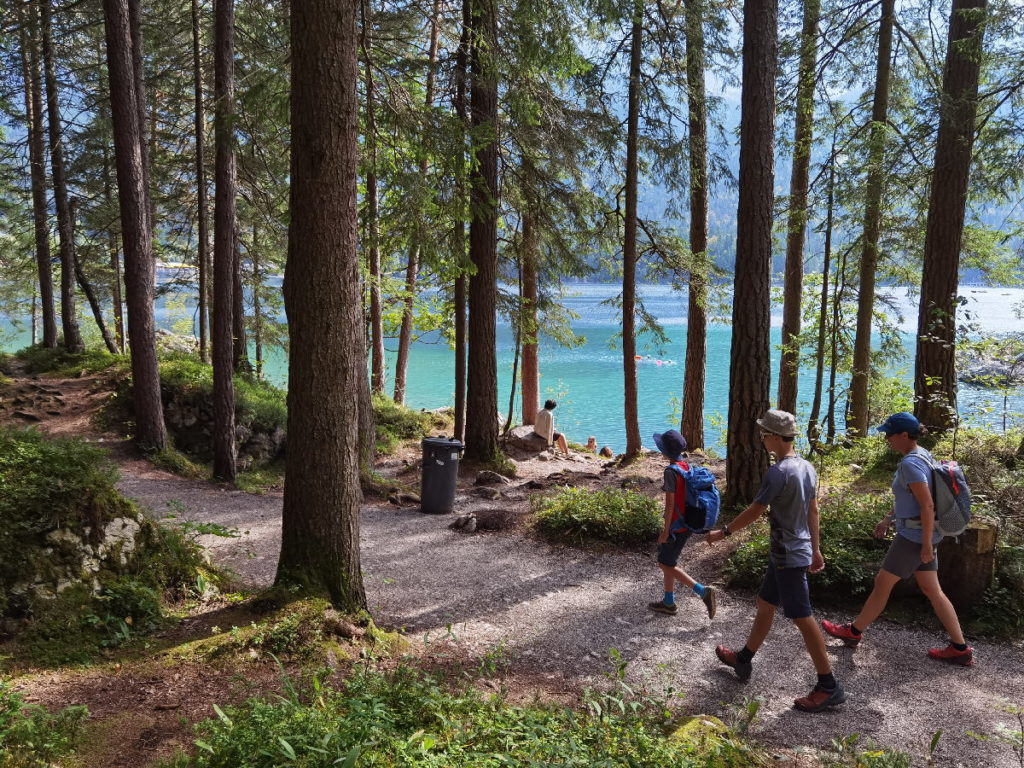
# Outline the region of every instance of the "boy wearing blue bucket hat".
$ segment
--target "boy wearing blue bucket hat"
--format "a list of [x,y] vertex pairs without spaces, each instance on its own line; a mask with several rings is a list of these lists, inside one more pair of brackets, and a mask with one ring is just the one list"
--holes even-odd
[[[671,465],[664,470],[662,489],[665,493],[663,529],[658,539],[658,549],[657,562],[664,575],[664,596],[662,600],[649,603],[648,607],[656,612],[674,616],[678,610],[675,600],[675,583],[680,583],[691,589],[693,593],[703,601],[710,619],[714,617],[717,605],[716,588],[700,584],[678,565],[681,550],[693,532],[685,524],[685,493],[679,486],[683,482],[678,472]],[[677,430],[670,430],[664,433],[654,433],[653,438],[659,450],[670,462],[686,471],[690,469],[689,464],[681,459],[686,447],[686,441]]]

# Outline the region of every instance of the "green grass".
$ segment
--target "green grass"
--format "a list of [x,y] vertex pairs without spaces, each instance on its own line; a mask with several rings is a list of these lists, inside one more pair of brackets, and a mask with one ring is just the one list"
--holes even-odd
[[649,543],[657,537],[662,527],[662,508],[658,501],[637,492],[617,489],[598,491],[566,487],[555,495],[533,496],[531,501],[535,518],[534,523],[537,530],[546,537],[582,546],[591,541],[603,541],[628,546]]
[[0,680],[0,765],[4,768],[49,768],[58,764],[58,760],[74,752],[82,724],[89,714],[85,706],[71,706],[52,714],[43,707],[25,702],[21,694],[14,690],[7,682]]
[[514,768],[553,765],[574,768],[627,765],[637,768],[716,766],[726,768],[764,764],[756,753],[726,731],[704,740],[671,737],[673,723],[666,707],[621,691],[589,694],[582,709],[540,704],[514,706],[499,695],[485,695],[465,681],[453,685],[406,665],[384,672],[367,665],[355,668],[350,678],[335,685],[315,679],[305,687],[286,681],[284,697],[252,699],[240,707],[217,708],[217,716],[199,725],[194,755],[180,755],[162,764],[166,768],[269,768],[286,765],[321,768],[358,765],[367,768]]
[[84,373],[89,374],[106,370],[115,366],[127,368],[128,360],[126,356],[110,354],[106,349],[100,348],[87,349],[84,353],[73,354],[60,347],[51,349],[40,346],[31,346],[18,351],[15,355],[23,364],[27,374],[51,374],[56,376],[71,377]]
[[371,397],[376,425],[377,453],[382,454],[391,454],[406,440],[418,440],[431,433],[451,427],[451,422],[445,417],[434,413],[415,410],[396,403],[384,394],[376,394]]

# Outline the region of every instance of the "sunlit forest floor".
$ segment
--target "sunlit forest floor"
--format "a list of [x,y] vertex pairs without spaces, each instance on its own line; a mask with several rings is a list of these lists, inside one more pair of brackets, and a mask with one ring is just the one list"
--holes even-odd
[[[391,653],[455,675],[466,669],[485,670],[485,685],[509,691],[513,698],[577,703],[584,688],[603,684],[621,668],[633,688],[675,700],[684,711],[734,718],[753,698],[762,706],[748,734],[788,765],[817,765],[799,749],[824,746],[858,732],[882,746],[925,756],[933,733],[943,731],[933,764],[946,766],[1017,765],[1006,745],[968,735],[993,733],[1008,718],[999,705],[1024,700],[1024,643],[971,638],[978,664],[970,669],[940,666],[926,658],[925,649],[946,642],[930,613],[876,624],[858,650],[830,646],[836,676],[846,687],[849,703],[822,716],[798,713],[791,704],[814,684],[813,670],[794,626],[780,618],[755,660],[753,678],[744,685],[716,661],[713,649],[719,643],[741,648],[754,613],[753,593],[725,588],[721,571],[730,547],[693,540],[684,551],[682,565],[699,580],[717,585],[721,594],[717,618],[709,621],[701,601],[680,592],[678,616],[651,614],[645,604],[662,594],[653,548],[577,548],[545,542],[530,527],[531,498],[551,486],[630,487],[658,496],[663,461],[653,454],[626,468],[617,468],[593,455],[574,452],[573,460],[522,458],[515,479],[482,492],[469,468],[460,476],[455,515],[423,515],[416,504],[368,498],[361,519],[361,559],[370,611],[376,626],[399,633],[400,640],[372,643],[360,655]],[[270,629],[256,629],[264,615],[252,596],[273,583],[279,542],[282,490],[273,484],[256,494],[169,473],[135,456],[120,436],[104,431],[92,417],[110,395],[98,378],[47,380],[38,402],[5,410],[4,423],[30,423],[57,434],[82,436],[109,444],[122,473],[121,490],[160,518],[167,515],[220,526],[238,535],[203,537],[214,562],[235,574],[230,593],[182,604],[176,622],[144,640],[110,652],[90,667],[18,667],[13,682],[35,702],[55,707],[78,703],[90,706],[89,745],[76,765],[141,767],[192,743],[191,724],[214,714],[213,707],[280,690],[287,677],[307,675],[312,660],[300,653],[289,655],[301,641],[301,620],[282,619]],[[419,446],[409,445],[379,461],[378,471],[417,490]],[[341,675],[351,662],[340,650],[323,661]],[[847,621],[854,606],[819,611],[819,617]],[[477,530],[453,529],[456,515],[473,512]],[[27,392],[42,382],[18,380]]]

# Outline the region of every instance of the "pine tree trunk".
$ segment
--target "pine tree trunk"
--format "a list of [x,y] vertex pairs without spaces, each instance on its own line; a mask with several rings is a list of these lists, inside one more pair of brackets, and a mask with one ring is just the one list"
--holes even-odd
[[497,51],[497,0],[480,0],[474,5],[471,56],[472,68],[471,115],[474,160],[470,176],[470,257],[477,270],[469,279],[469,315],[467,401],[465,456],[469,460],[490,464],[499,458],[498,433],[496,341],[495,321],[497,294],[497,122],[498,116]]
[[[468,280],[465,275],[461,275],[455,280],[453,302],[455,333],[455,353],[454,436],[460,440],[465,440],[467,363],[468,339]],[[464,230],[460,223],[459,229]],[[460,239],[464,241],[464,235]]]
[[244,294],[244,276],[242,267],[241,248],[241,240],[238,228],[238,220],[235,216],[232,274],[233,304],[232,302],[233,320],[232,337],[233,345],[232,356],[234,372],[242,374],[250,373],[252,369],[248,357],[248,349]]
[[52,349],[58,347],[58,336],[52,274],[47,205],[44,133],[41,78],[37,42],[38,15],[35,3],[29,3],[24,8],[20,40],[21,44],[31,183],[35,248],[43,336],[42,343],[45,348]]
[[623,255],[622,312],[622,338],[624,385],[624,413],[626,440],[625,455],[627,459],[638,455],[642,448],[638,420],[635,330],[635,299],[637,254],[639,103],[642,54],[643,0],[637,0],[634,5],[631,36],[627,123],[625,195],[625,211]]
[[[829,290],[834,219],[835,164],[836,144],[833,136],[829,162],[829,169],[822,279],[815,362],[815,380],[812,405],[808,423],[807,435],[812,448],[820,444],[820,415],[822,396],[826,338],[828,326]],[[835,362],[833,358],[832,365],[834,371]]]
[[47,108],[49,143],[54,199],[57,216],[59,248],[61,268],[61,317],[65,348],[70,352],[76,353],[84,351],[84,344],[81,337],[77,316],[75,289],[75,257],[72,239],[70,214],[64,163],[62,128],[52,40],[52,11],[49,0],[40,0],[41,15],[42,49]]
[[781,340],[782,348],[779,373],[778,408],[795,414],[797,409],[802,299],[803,285],[803,254],[809,212],[807,203],[809,182],[810,159],[813,142],[814,89],[816,82],[817,42],[820,13],[820,0],[804,0],[794,135],[794,146],[791,172],[784,286],[784,302]]
[[112,118],[124,257],[126,299],[128,314],[128,333],[131,351],[132,390],[136,427],[136,441],[145,449],[163,451],[167,443],[162,407],[153,310],[155,272],[149,216],[148,191],[144,166],[143,129],[139,122],[141,93],[137,87],[141,65],[141,44],[136,45],[132,33],[130,0],[103,0]]
[[367,237],[366,247],[368,263],[370,303],[370,352],[371,364],[370,385],[372,393],[381,394],[385,392],[386,365],[383,328],[381,286],[381,269],[379,239],[379,208],[377,166],[377,135],[375,86],[371,56],[372,28],[367,1],[361,2],[362,27],[361,49],[363,56],[366,98],[366,134],[364,141],[367,163],[365,203],[366,207],[365,222]]
[[253,220],[252,247],[250,254],[252,269],[252,279],[253,331],[255,362],[254,372],[257,379],[262,379],[264,362],[263,357],[263,340],[262,336],[263,326],[261,299],[262,275],[260,264],[259,237],[259,229],[258,220]]
[[[462,212],[466,204],[466,176],[467,166],[465,156],[461,151],[456,163],[455,194],[460,214],[456,222],[453,240],[458,272],[453,289],[453,302],[455,331],[454,402],[454,423],[455,437],[461,440],[465,438],[467,358],[468,334],[467,305],[468,301],[467,278],[465,273],[466,257],[466,227]],[[453,103],[462,131],[460,147],[465,144],[465,133],[468,126],[468,115],[466,99],[467,85],[469,78],[469,55],[472,18],[472,0],[462,0],[462,17],[460,41],[457,51],[455,73],[456,87]]]
[[881,209],[885,178],[884,160],[887,137],[888,104],[890,84],[892,37],[894,22],[894,0],[882,0],[879,27],[876,79],[869,143],[868,172],[865,188],[865,213],[863,233],[863,248],[860,265],[859,295],[852,375],[849,403],[851,417],[846,432],[858,436],[866,436],[868,428],[868,393],[870,374],[870,361],[877,264],[881,224]]
[[233,49],[234,17],[233,0],[214,0],[215,29],[214,34],[215,166],[214,237],[214,289],[212,354],[214,383],[213,476],[232,483],[236,476],[234,366],[234,316],[237,310],[235,305],[236,243],[235,227],[236,217],[235,183],[236,165],[232,132],[234,87],[233,79],[234,61]]
[[207,187],[205,157],[205,138],[206,122],[203,91],[201,32],[199,0],[191,0],[192,44],[193,64],[195,158],[197,197],[197,225],[198,235],[197,250],[198,272],[198,312],[200,336],[199,340],[200,356],[204,362],[209,359],[210,269]]
[[[414,304],[417,290],[418,274],[424,233],[418,222],[414,230],[408,256],[405,285],[402,321],[400,329],[398,350],[396,356],[394,398],[395,402],[401,404],[405,403],[407,372],[412,333]],[[440,0],[433,0],[428,51],[428,67],[425,92],[425,112],[429,113],[433,109],[435,72],[437,60],[439,28]],[[426,151],[421,151],[419,170],[421,182],[426,190],[429,163]]]
[[278,584],[299,586],[312,593],[326,594],[339,609],[353,613],[367,608],[359,556],[359,397],[353,397],[366,375],[356,235],[357,228],[356,185],[358,171],[357,0],[291,0],[291,116],[292,140],[289,247],[284,290],[290,337],[288,405],[288,445]]
[[704,410],[706,375],[706,327],[707,273],[709,266],[707,254],[708,200],[707,156],[707,112],[704,49],[704,0],[686,0],[686,50],[689,145],[690,203],[689,245],[694,266],[689,275],[685,367],[683,391],[683,410],[680,430],[691,449],[704,449]]
[[[118,355],[118,348],[106,325],[103,315],[102,306],[84,272],[77,256],[72,249],[76,281],[86,297],[91,309],[95,321],[107,349],[111,354]],[[72,197],[69,201],[69,214],[71,226],[71,241],[74,246],[76,229],[77,211],[77,199]]]
[[138,122],[141,139],[140,152],[144,186],[147,191],[146,226],[151,238],[154,230],[154,204],[151,180],[151,164],[149,116],[146,106],[147,102],[144,75],[143,40],[141,28],[141,13],[140,0],[128,0],[129,22],[133,59],[139,63],[134,72],[134,88],[136,95],[136,105],[138,112]]
[[837,375],[839,351],[839,343],[842,303],[847,289],[847,259],[848,249],[844,249],[841,253],[834,284],[832,321],[830,339],[830,365],[828,390],[829,396],[826,418],[826,439],[829,444],[833,444],[836,436],[836,424],[835,415],[837,399]]
[[939,125],[926,230],[915,369],[916,415],[925,426],[936,432],[952,428],[957,422],[957,380],[955,367],[956,311],[960,259],[978,100],[979,78],[987,0],[954,0],[951,10]]
[[767,456],[761,445],[756,420],[767,410],[770,379],[770,285],[774,168],[775,81],[778,58],[777,24],[778,8],[776,0],[745,0],[744,8],[737,245],[733,302],[733,319],[730,364],[727,458],[727,504],[745,504],[754,498],[767,465]]
[[522,305],[520,319],[522,358],[522,376],[521,407],[522,425],[533,425],[539,406],[539,333],[537,308],[538,292],[536,223],[534,213],[524,212],[522,216]]
[[[120,352],[126,352],[123,305],[121,263],[118,247],[118,237],[113,227],[107,227],[107,248],[110,266],[113,276],[110,286],[114,320],[116,342]],[[114,205],[112,182],[112,172],[109,142],[104,140],[102,150],[103,200],[108,209],[112,209]],[[102,122],[106,123],[109,119],[107,106],[109,102],[109,94],[105,94],[105,101],[101,100],[98,109]],[[101,46],[97,51],[97,66],[102,66],[103,52]]]

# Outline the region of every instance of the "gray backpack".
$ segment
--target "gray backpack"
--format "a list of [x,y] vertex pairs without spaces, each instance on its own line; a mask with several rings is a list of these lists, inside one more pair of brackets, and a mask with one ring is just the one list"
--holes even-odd
[[933,459],[932,463],[930,487],[934,504],[936,525],[937,530],[945,536],[958,536],[966,529],[971,519],[971,497],[970,490],[962,470],[956,461],[939,461]]

